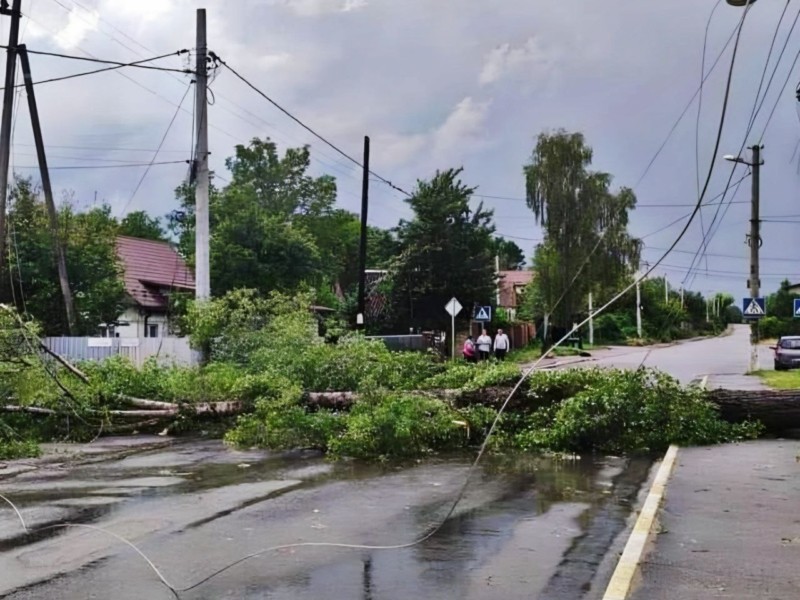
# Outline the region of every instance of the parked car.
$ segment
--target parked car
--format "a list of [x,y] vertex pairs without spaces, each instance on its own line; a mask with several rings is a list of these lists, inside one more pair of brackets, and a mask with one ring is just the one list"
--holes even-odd
[[783,336],[778,341],[777,345],[770,347],[775,351],[774,360],[774,366],[775,370],[784,370],[794,368],[800,368],[800,336]]

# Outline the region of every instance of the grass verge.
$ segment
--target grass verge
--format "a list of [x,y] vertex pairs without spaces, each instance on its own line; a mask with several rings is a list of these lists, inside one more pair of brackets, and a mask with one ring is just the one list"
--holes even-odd
[[766,370],[754,373],[763,380],[765,384],[773,388],[780,389],[800,389],[800,370],[788,371],[779,371]]

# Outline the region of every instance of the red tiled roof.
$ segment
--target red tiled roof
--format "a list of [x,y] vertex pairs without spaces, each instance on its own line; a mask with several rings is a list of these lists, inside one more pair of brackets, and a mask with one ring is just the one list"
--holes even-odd
[[145,308],[166,309],[168,304],[167,298],[161,293],[162,288],[194,290],[195,284],[193,275],[180,255],[169,243],[123,236],[117,236],[117,253],[124,267],[123,279],[126,290],[136,304]]
[[499,272],[500,282],[500,306],[506,308],[516,308],[518,305],[517,290],[529,284],[533,279],[534,273],[530,270],[509,270]]

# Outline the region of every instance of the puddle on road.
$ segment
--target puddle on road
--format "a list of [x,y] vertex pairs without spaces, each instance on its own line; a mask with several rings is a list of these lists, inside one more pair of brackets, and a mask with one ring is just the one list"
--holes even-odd
[[[486,456],[459,508],[435,536],[415,547],[391,551],[337,551],[269,557],[269,561],[236,568],[182,598],[258,598],[308,600],[325,597],[364,600],[404,598],[537,598],[574,600],[586,594],[611,543],[623,528],[649,471],[650,459],[592,458],[564,461],[529,455]],[[50,489],[29,477],[16,497],[24,513],[37,511],[41,523],[69,521],[100,524],[111,518],[130,518],[151,506],[168,507],[174,497],[176,508],[196,497],[225,497],[225,507],[209,506],[206,517],[188,520],[170,534],[172,571],[197,574],[205,569],[180,562],[181,544],[190,544],[192,557],[207,550],[208,572],[239,557],[246,549],[234,540],[233,555],[220,555],[219,530],[249,531],[254,525],[265,539],[306,519],[304,499],[324,509],[326,498],[337,505],[338,512],[328,511],[329,524],[357,533],[367,519],[374,519],[374,537],[410,540],[424,532],[446,512],[472,457],[448,457],[398,465],[327,462],[316,453],[302,452],[282,454],[232,452],[215,442],[196,442],[134,455],[113,463],[94,464],[76,468]],[[136,582],[127,580],[131,557],[111,557],[62,574],[54,573],[39,584],[10,593],[9,599],[109,597],[152,597],[159,586],[152,575],[137,569]],[[0,557],[49,537],[53,534],[0,536]],[[294,480],[293,484],[267,493],[247,492],[267,483]],[[95,488],[72,485],[68,482],[97,482]],[[308,530],[294,536],[309,540]],[[401,505],[394,513],[390,500]],[[14,516],[3,510],[2,519]]]

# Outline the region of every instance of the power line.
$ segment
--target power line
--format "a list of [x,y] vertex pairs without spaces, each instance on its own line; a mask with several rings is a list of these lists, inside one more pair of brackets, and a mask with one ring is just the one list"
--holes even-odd
[[[317,132],[270,97],[243,76],[226,62],[213,52],[209,52],[210,57],[224,66],[237,78],[280,111],[328,146],[359,167],[363,169],[363,164]],[[397,186],[387,179],[370,170],[368,173],[375,177],[388,186],[410,197],[410,193]]]
[[187,87],[185,92],[179,103],[178,107],[172,117],[159,143],[147,168],[142,174],[130,197],[122,209],[121,214],[124,215],[129,207],[150,171],[150,168],[154,165],[160,150],[164,143],[178,115],[189,92],[192,88],[191,82]]
[[701,86],[694,93],[679,116],[673,124],[667,135],[635,184],[633,189],[638,188],[669,141],[683,119],[700,93],[702,88],[702,84],[709,78],[716,66],[724,54],[740,27],[738,24],[734,29],[720,52],[702,81]]
[[[717,0],[708,18],[705,29],[701,62],[701,72],[697,111],[695,127],[695,149],[696,193],[699,198],[700,190],[700,175],[699,134],[700,122],[702,111],[703,93],[705,78],[705,66],[707,47],[709,29],[714,15],[722,0]],[[704,211],[700,210],[700,220],[701,230],[705,237]]]
[[[763,97],[759,98],[761,87],[760,84],[745,134],[738,154],[743,151],[758,115],[768,94],[773,80],[784,54],[789,41],[800,17],[800,9],[797,14],[787,35],[765,90]],[[712,231],[719,215],[721,207],[724,202],[724,197],[723,202],[718,206],[711,223],[708,232],[704,232],[703,237],[697,251],[697,255],[691,264],[689,270],[684,278],[683,283],[686,284],[692,276],[692,273],[698,256],[707,249],[708,245],[719,230],[722,222],[727,214],[730,204],[726,206],[716,230]],[[787,5],[784,9],[779,20],[767,58],[762,75],[761,80],[762,84],[764,76],[768,68],[775,40],[788,4],[787,0]],[[729,185],[739,164],[734,162],[728,180]],[[800,51],[795,58],[795,64],[800,55]],[[772,113],[767,122],[767,127],[772,117]],[[759,139],[759,146],[763,138],[763,133],[760,141]],[[790,73],[794,66],[793,63]],[[782,90],[778,97],[782,94]],[[764,131],[766,133],[766,125]]]
[[[130,67],[149,68],[140,63],[148,62],[162,58],[165,56],[170,56],[172,54],[128,63],[120,63],[107,67],[66,75],[33,82],[33,85],[37,85],[54,82],[62,81],[100,73],[120,69],[124,67]],[[26,85],[24,84],[18,84],[14,87],[23,87]],[[108,62],[106,61],[95,61],[98,62]]]
[[[183,160],[175,160],[171,161],[165,161],[149,163],[136,163],[105,165],[87,165],[65,166],[48,166],[48,170],[71,170],[94,169],[109,169],[120,168],[149,167],[157,165],[186,164],[189,161]],[[14,168],[21,169],[39,169],[38,165],[33,166],[25,165],[18,165]]]
[[[126,67],[130,66],[143,69],[190,74],[195,73],[190,69],[180,69],[142,64],[148,62],[158,60],[172,56],[179,56],[183,54],[189,53],[189,49],[185,49],[165,54],[153,58],[127,63],[105,59],[101,59],[94,57],[84,57],[51,52],[27,49],[28,54],[62,58],[81,61],[104,64],[115,65],[119,67]],[[10,49],[7,45],[0,45],[0,49]]]

